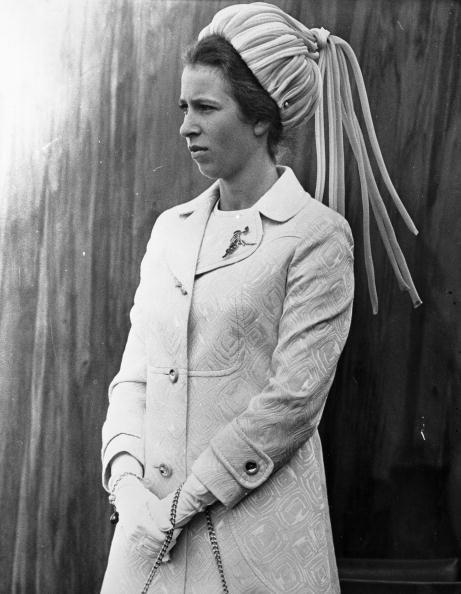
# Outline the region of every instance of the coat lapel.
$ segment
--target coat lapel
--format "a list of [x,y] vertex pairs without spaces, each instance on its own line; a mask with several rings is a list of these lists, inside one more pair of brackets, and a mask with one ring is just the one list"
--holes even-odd
[[[179,219],[179,224],[174,234],[169,237],[166,252],[166,259],[178,287],[187,292],[191,293],[197,268],[197,264],[199,252],[208,219],[219,196],[219,182],[215,182],[206,190],[196,198],[175,208]],[[261,219],[261,215],[281,225],[297,214],[306,204],[310,197],[304,190],[291,169],[287,167],[278,167],[280,176],[276,183],[261,197],[257,204],[259,215],[256,231],[257,235],[253,248],[243,253],[237,253],[227,259],[218,262],[214,265],[200,270],[201,273],[223,266],[230,265],[250,256],[257,250],[263,239],[263,227]]]
[[[251,245],[249,245],[243,250],[237,249],[236,253],[223,257],[223,251],[216,255],[216,259],[212,262],[204,265],[202,264],[197,265],[196,274],[201,274],[225,266],[231,265],[249,257],[257,250],[261,243],[263,236],[263,228],[261,218],[257,211],[253,214],[253,219],[250,223],[250,227],[252,231],[252,236],[247,239],[251,240]],[[239,227],[238,221],[235,222],[235,227]],[[231,235],[229,238],[229,244],[230,244],[232,237]],[[241,229],[243,229],[243,225],[240,225]]]
[[218,197],[218,182],[216,182],[195,199],[177,207],[179,222],[174,234],[168,240],[166,252],[166,260],[178,286],[185,290],[190,294],[192,290],[198,257],[201,244],[206,225],[212,209]]

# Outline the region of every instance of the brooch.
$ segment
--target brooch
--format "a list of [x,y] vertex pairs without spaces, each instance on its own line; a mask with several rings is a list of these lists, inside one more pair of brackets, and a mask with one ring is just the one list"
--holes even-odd
[[253,242],[246,242],[241,236],[249,232],[249,227],[247,226],[242,230],[236,230],[233,234],[228,247],[225,253],[222,257],[224,258],[232,254],[239,246],[252,245],[256,244]]

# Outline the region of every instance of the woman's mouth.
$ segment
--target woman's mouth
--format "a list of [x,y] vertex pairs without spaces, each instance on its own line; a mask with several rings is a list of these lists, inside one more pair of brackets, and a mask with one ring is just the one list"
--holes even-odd
[[196,158],[199,157],[205,153],[208,149],[205,147],[197,145],[192,145],[188,147],[191,154],[192,158]]

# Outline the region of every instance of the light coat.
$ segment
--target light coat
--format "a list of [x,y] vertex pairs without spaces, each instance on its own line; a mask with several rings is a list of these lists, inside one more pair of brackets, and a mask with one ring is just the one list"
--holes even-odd
[[[107,466],[115,454],[128,451],[144,465],[146,485],[161,498],[175,489],[192,471],[221,502],[211,508],[230,594],[287,593],[319,594],[339,591],[329,516],[321,447],[317,428],[349,328],[353,294],[353,244],[349,226],[340,215],[308,196],[289,167],[283,169],[283,174],[258,203],[258,239],[249,251],[234,253],[203,274],[195,276],[198,253],[208,218],[218,196],[217,182],[194,200],[165,211],[156,221],[141,267],[141,278],[131,315],[132,324],[120,370],[110,386],[110,404],[103,432],[104,481],[107,487]],[[219,577],[207,534],[203,515],[197,516],[183,531],[168,563],[163,564],[149,591],[173,594],[216,594],[221,591]],[[103,591],[110,594],[140,592],[153,562],[117,528],[113,540]]]

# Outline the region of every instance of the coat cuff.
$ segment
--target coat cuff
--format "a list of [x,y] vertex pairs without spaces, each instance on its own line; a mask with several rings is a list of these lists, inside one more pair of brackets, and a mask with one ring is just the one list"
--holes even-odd
[[249,441],[235,421],[222,429],[213,437],[208,448],[197,458],[191,469],[193,473],[213,494],[219,501],[229,508],[235,506],[244,496],[267,480],[274,468],[274,463],[268,456],[253,443]]
[[102,453],[102,482],[105,489],[109,492],[110,490],[108,485],[110,477],[110,464],[114,457],[119,454],[125,452],[133,456],[144,468],[143,442],[139,437],[127,434],[119,434],[110,440]]

